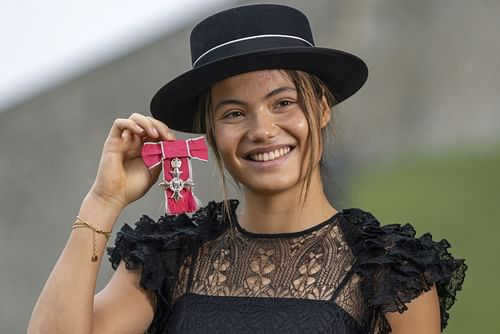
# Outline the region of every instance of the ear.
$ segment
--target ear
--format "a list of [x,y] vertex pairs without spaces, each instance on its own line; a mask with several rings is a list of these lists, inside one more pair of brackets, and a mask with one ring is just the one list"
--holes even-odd
[[322,129],[327,125],[330,120],[331,116],[331,109],[325,96],[323,95],[321,99],[320,105],[321,113],[321,127]]

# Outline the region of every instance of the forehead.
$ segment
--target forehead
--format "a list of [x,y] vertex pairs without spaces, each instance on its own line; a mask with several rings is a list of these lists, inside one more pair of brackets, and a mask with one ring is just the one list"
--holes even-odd
[[264,95],[268,92],[283,86],[295,87],[292,80],[285,71],[273,69],[274,70],[262,70],[244,73],[227,78],[214,84],[211,88],[212,99],[215,100],[225,97],[229,95],[235,98],[240,97],[259,95],[263,94]]

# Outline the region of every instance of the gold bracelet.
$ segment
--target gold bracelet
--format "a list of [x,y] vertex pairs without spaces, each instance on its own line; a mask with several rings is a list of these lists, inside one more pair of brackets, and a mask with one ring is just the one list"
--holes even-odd
[[82,227],[90,228],[93,232],[93,256],[91,257],[91,261],[94,262],[98,261],[97,249],[96,240],[96,233],[102,234],[106,237],[106,241],[108,240],[111,235],[112,231],[107,232],[97,228],[92,225],[78,216],[77,216],[72,228],[73,229],[79,228]]

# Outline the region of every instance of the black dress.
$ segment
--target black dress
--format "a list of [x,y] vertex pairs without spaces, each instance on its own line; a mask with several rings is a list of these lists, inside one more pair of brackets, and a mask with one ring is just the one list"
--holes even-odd
[[456,293],[461,287],[467,267],[463,260],[454,259],[447,250],[450,246],[446,240],[435,242],[428,233],[416,238],[413,226],[394,224],[381,226],[373,215],[359,209],[345,209],[324,222],[301,232],[273,234],[258,234],[247,231],[238,225],[235,212],[238,202],[234,200],[230,202],[231,220],[224,218],[222,203],[211,202],[192,216],[163,216],[157,223],[144,215],[133,229],[126,223],[118,233],[114,248],[107,249],[114,269],[124,260],[128,269],[143,268],[140,285],[155,292],[156,300],[155,317],[147,333],[181,333],[188,334],[211,333],[332,333],[339,334],[390,333],[390,327],[383,314],[389,311],[404,311],[407,303],[436,284],[440,301],[442,329],[447,325],[449,307],[454,303]]

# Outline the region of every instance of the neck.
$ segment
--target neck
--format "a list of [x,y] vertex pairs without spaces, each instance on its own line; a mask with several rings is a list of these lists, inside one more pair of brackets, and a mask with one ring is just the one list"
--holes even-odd
[[293,188],[279,193],[267,194],[258,193],[248,189],[245,190],[245,206],[244,211],[239,218],[239,223],[245,230],[256,233],[284,233],[301,231],[318,224],[334,215],[337,211],[329,202],[324,192],[319,170],[313,173],[310,187],[307,195],[302,201],[300,195],[302,184],[299,184]]

